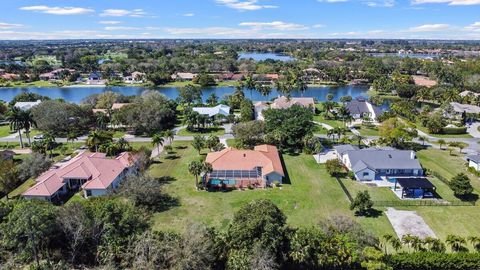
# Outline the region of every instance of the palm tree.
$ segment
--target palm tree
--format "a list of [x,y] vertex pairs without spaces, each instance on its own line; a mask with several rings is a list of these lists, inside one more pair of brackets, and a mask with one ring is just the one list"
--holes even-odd
[[441,139],[440,138],[437,142],[439,145],[441,150],[442,150],[442,146],[447,144],[445,140]]
[[413,236],[409,234],[407,234],[402,237],[402,243],[410,247],[414,246],[413,245],[414,240],[415,241]]
[[253,90],[256,90],[256,85],[255,81],[251,75],[247,75],[249,76],[246,76],[245,81],[243,86],[248,90],[250,90],[250,99],[252,99],[253,95]]
[[43,139],[42,141],[45,147],[45,151],[46,153],[49,149],[50,151],[50,157],[54,156],[53,155],[53,150],[56,140],[55,142],[55,138],[52,134],[48,133],[46,134],[45,134]]
[[74,142],[74,141],[79,139],[78,138],[78,137],[76,133],[74,132],[69,132],[67,135],[67,142],[71,142],[72,143],[72,147]]
[[206,143],[205,137],[199,135],[195,135],[197,136],[194,136],[194,139],[191,144],[192,144],[193,148],[197,150],[199,155],[200,155],[201,151],[205,146],[205,141]]
[[466,250],[465,246],[466,242],[465,238],[455,235],[448,235],[445,241],[447,245],[449,245],[452,251],[455,252],[460,252]]
[[260,84],[257,84],[256,88],[260,93],[263,97],[267,97],[271,94],[272,90],[272,89],[269,85],[265,85],[258,83]]
[[193,161],[188,165],[188,169],[189,173],[195,176],[195,186],[198,191],[199,186],[198,181],[198,176],[201,175],[201,174],[203,170],[203,165],[201,161]]
[[475,250],[475,251],[480,252],[480,237],[470,236],[472,237],[468,237],[468,240],[472,245]]
[[10,123],[10,130],[15,131],[17,131],[19,135],[20,145],[22,149],[24,147],[22,137],[21,131],[23,128],[23,126],[22,113],[20,109],[16,107],[14,107],[8,112],[7,117],[7,119]]
[[361,142],[366,138],[359,134],[355,134],[352,136],[352,140],[354,140],[358,142],[358,147],[362,146],[361,145]]
[[97,130],[90,132],[87,139],[87,146],[90,148],[95,148],[95,152],[98,152],[98,148],[101,143],[102,145],[103,138],[102,134]]
[[118,147],[119,151],[123,152],[126,151],[130,151],[131,149],[130,143],[124,138],[119,138],[116,143],[116,144]]
[[175,134],[173,130],[166,130],[163,135],[164,137],[169,139],[169,140],[170,145],[173,141],[175,136]]
[[37,124],[36,122],[33,118],[33,116],[30,110],[26,110],[28,111],[21,111],[21,121],[23,122],[22,125],[28,140],[29,144],[30,145],[31,145],[30,134],[30,129],[33,127],[37,128]]
[[386,254],[388,254],[387,250],[387,246],[386,244],[391,242],[391,241],[394,237],[394,236],[390,234],[386,234],[384,235],[383,236],[384,241],[385,239],[384,252]]
[[426,237],[423,241],[426,246],[428,247],[429,251],[434,252],[445,252],[445,245],[443,242],[436,238],[430,237]]
[[160,150],[159,149],[161,145],[162,147],[164,143],[164,139],[162,135],[160,134],[154,134],[152,138],[152,144],[157,147],[157,151],[159,155],[160,154]]
[[425,142],[429,141],[428,140],[428,138],[424,136],[419,136],[419,141],[421,141],[423,146],[425,146]]

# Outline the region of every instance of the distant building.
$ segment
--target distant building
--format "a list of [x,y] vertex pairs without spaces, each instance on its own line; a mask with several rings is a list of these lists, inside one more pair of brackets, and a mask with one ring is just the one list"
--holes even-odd
[[101,85],[105,84],[105,82],[102,78],[102,74],[98,72],[93,72],[88,76],[87,83],[87,84],[92,85]]
[[221,104],[214,107],[195,107],[194,106],[193,111],[197,112],[202,115],[208,115],[209,117],[213,117],[219,115],[228,116],[230,113],[230,107],[226,105]]
[[370,181],[381,180],[381,177],[402,176],[423,176],[423,169],[420,163],[416,157],[415,152],[410,150],[400,150],[388,147],[382,148],[369,148],[361,149],[352,145],[338,145],[333,147],[337,156],[340,160],[348,169],[354,173],[356,179],[360,181]]
[[15,103],[14,107],[20,108],[19,109],[24,111],[29,110],[34,107],[38,105],[43,101],[40,100],[38,100],[34,102],[19,102]]
[[172,78],[173,80],[182,81],[192,81],[196,76],[197,78],[197,74],[193,73],[180,72],[173,75],[172,74]]
[[479,114],[480,112],[480,107],[475,105],[466,104],[462,104],[455,102],[451,102],[450,104],[457,115],[460,115],[465,112],[465,113],[474,114]]
[[263,188],[276,182],[281,183],[285,175],[277,148],[271,145],[260,145],[251,150],[242,150],[231,148],[227,148],[221,151],[209,153],[205,160],[212,165],[213,171],[203,177],[208,187],[215,188],[243,188],[254,187]]
[[146,75],[145,73],[135,71],[129,76],[124,77],[124,82],[128,84],[131,84],[142,83],[145,81]]
[[122,153],[114,158],[109,158],[103,153],[98,153],[84,152],[75,157],[67,163],[59,167],[54,167],[37,178],[35,185],[21,195],[27,199],[37,199],[55,202],[60,202],[64,196],[70,193],[76,192],[81,188],[84,192],[84,198],[106,195],[108,191],[116,189],[127,174],[135,169],[136,159],[131,153],[127,152]]
[[61,74],[65,72],[66,73],[71,74],[75,72],[75,69],[57,69],[50,72],[42,74],[39,76],[40,80],[47,81],[54,81],[61,80]]
[[264,120],[263,114],[262,112],[266,109],[270,108],[275,109],[287,109],[294,105],[297,105],[306,108],[308,108],[315,112],[315,102],[313,98],[293,97],[290,98],[283,96],[277,98],[270,104],[266,102],[258,102],[254,104],[255,116],[257,120]]
[[354,119],[362,119],[366,117],[373,119],[371,120],[376,120],[383,112],[380,108],[372,104],[365,99],[361,97],[359,97],[351,101],[344,104],[346,108]]
[[435,80],[429,79],[428,77],[424,76],[414,75],[412,77],[416,85],[422,86],[430,88],[437,85],[437,81]]

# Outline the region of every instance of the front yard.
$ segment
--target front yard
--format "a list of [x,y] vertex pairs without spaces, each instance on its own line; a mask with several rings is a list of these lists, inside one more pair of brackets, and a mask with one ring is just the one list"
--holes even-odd
[[205,128],[201,128],[195,131],[190,131],[185,128],[178,131],[179,132],[175,135],[182,136],[190,136],[201,135],[208,136],[210,135],[221,136],[225,134],[225,129],[224,129],[221,127],[209,127]]

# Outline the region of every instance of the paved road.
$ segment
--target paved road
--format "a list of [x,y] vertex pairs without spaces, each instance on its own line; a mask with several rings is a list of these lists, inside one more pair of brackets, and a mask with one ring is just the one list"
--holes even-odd
[[476,122],[472,124],[467,128],[467,132],[473,137],[476,138],[480,138],[480,132],[479,130],[480,126],[480,122]]

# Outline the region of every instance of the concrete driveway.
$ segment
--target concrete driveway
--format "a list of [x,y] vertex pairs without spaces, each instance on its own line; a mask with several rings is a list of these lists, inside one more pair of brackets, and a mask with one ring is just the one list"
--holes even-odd
[[474,122],[467,128],[467,132],[473,137],[476,138],[480,138],[480,131],[478,129],[480,126],[480,122]]

